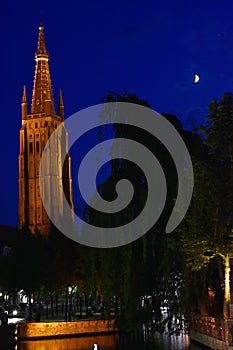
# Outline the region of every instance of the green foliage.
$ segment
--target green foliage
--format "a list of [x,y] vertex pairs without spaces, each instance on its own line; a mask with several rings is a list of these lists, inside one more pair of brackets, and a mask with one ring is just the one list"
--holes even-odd
[[[216,262],[218,267],[222,265],[219,269],[221,277],[221,283],[225,282],[221,270],[224,270],[225,256],[233,256],[232,218],[233,210],[233,103],[233,99],[231,93],[225,93],[219,103],[215,98],[209,106],[209,114],[207,117],[208,122],[200,128],[202,135],[202,140],[204,147],[204,157],[195,159],[193,163],[195,180],[193,196],[191,205],[184,221],[180,228],[182,235],[182,248],[186,258],[186,263],[188,268],[193,271],[197,271],[194,277],[202,276],[202,281],[203,288],[196,293],[196,297],[200,305],[204,300],[208,305],[207,294],[207,286],[213,285],[213,278],[216,278]],[[194,287],[200,282],[194,279],[192,283]],[[224,294],[218,293],[219,303]],[[215,291],[222,289],[215,286]],[[212,280],[207,277],[211,275]],[[203,283],[205,280],[207,284]]]
[[232,218],[233,208],[233,141],[233,99],[231,93],[227,93],[222,96],[222,99],[219,103],[215,98],[209,106],[210,113],[208,117],[209,122],[202,130],[204,137],[204,142],[209,146],[209,178],[215,191],[215,207],[216,209],[213,217],[216,223],[216,235],[221,237],[230,235],[233,224]]
[[220,103],[215,100],[209,105],[210,113],[208,117],[209,122],[201,128],[203,135],[203,141],[208,147],[208,153],[205,160],[196,160],[194,164],[195,182],[194,186],[193,199],[186,220],[185,225],[186,234],[183,240],[183,246],[187,256],[188,265],[193,269],[197,270],[209,263],[210,259],[217,255],[225,256],[226,254],[233,255],[233,248],[231,236],[233,207],[233,113],[233,100],[231,94],[224,94]]

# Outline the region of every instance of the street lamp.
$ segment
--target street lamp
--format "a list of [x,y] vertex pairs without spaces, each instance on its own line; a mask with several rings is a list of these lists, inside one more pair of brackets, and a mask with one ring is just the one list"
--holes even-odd
[[71,322],[72,320],[72,316],[71,318],[72,314],[72,288],[70,285],[68,288],[68,322]]

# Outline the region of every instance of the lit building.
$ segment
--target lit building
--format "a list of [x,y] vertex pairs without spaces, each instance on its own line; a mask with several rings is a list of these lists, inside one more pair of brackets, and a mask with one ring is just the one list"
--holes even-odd
[[[20,132],[19,176],[19,228],[27,226],[33,234],[37,230],[44,235],[48,234],[50,226],[50,220],[43,206],[40,191],[39,180],[40,172],[40,159],[45,146],[50,136],[53,132],[64,120],[64,108],[61,90],[59,96],[58,109],[57,114],[55,110],[48,60],[49,59],[45,44],[44,33],[44,27],[40,25],[37,51],[35,55],[36,64],[30,114],[28,111],[28,103],[26,89],[24,86],[22,102],[22,126]],[[51,181],[47,184],[46,193],[49,198],[51,206],[58,217],[63,215],[62,193],[63,189],[69,204],[73,209],[72,194],[72,183],[70,157],[67,148],[67,133],[64,127],[59,138],[65,138],[66,149],[61,149],[62,142],[57,142],[56,154],[52,154],[49,162]],[[59,188],[53,188],[52,176],[59,176]],[[67,155],[63,167],[61,167],[61,157],[63,151]]]

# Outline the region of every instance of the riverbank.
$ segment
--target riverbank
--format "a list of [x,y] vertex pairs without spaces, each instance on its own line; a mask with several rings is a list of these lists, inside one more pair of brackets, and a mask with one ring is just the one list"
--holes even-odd
[[233,323],[233,319],[229,319],[225,320],[221,318],[210,317],[192,316],[191,321],[190,340],[208,347],[209,349],[218,350],[233,350],[233,342],[232,335]]

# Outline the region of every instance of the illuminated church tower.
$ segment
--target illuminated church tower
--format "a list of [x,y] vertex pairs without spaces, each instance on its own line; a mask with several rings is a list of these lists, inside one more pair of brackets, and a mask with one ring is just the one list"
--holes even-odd
[[[44,35],[44,27],[40,25],[39,30],[38,47],[35,56],[36,65],[35,70],[33,91],[32,95],[31,112],[28,114],[28,104],[26,90],[24,86],[22,102],[22,126],[20,132],[19,176],[19,227],[27,226],[33,234],[37,230],[44,235],[48,234],[50,226],[50,221],[42,203],[39,186],[40,164],[41,155],[48,139],[52,133],[64,120],[64,108],[61,90],[59,96],[58,113],[55,112],[54,102],[48,62],[49,58],[46,49]],[[56,169],[59,177],[60,185],[58,189],[53,189],[51,181],[51,188],[47,188],[48,195],[51,199],[51,206],[58,217],[63,215],[62,195],[63,187],[68,202],[73,209],[72,194],[72,184],[70,160],[67,148],[68,143],[67,134],[64,128],[61,137],[65,137],[66,150],[62,150],[67,154],[64,165],[61,171],[61,148],[58,141],[57,153],[53,155],[53,159],[50,164],[52,174]]]

